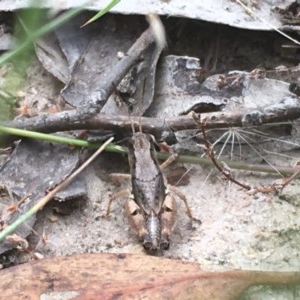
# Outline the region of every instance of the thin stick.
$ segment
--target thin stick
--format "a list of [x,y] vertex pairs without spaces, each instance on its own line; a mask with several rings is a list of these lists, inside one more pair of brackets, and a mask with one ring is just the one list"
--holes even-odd
[[299,176],[300,172],[300,169],[297,170],[293,173],[295,174],[293,174],[288,178],[284,179],[284,182],[281,187],[281,189],[282,191],[284,187],[285,187],[293,180],[298,176]]
[[231,176],[229,172],[224,171],[224,168],[221,167],[216,159],[215,160],[214,152],[213,148],[212,148],[210,143],[207,138],[205,130],[205,123],[204,125],[201,121],[200,126],[201,124],[201,129],[204,141],[205,141],[205,145],[207,152],[207,153],[215,167],[229,180],[241,187],[248,190],[252,190],[250,186],[240,182],[235,179]]
[[[174,131],[190,129],[196,129],[197,125],[191,115],[160,119],[162,118],[134,117],[128,118],[128,116],[114,116],[101,114],[83,120],[78,118],[78,111],[72,110],[28,118],[24,118],[12,121],[2,122],[3,126],[37,131],[47,133],[62,131],[77,130],[84,129],[91,130],[108,129],[113,131],[132,132],[132,122],[136,131],[139,130],[140,123],[145,133],[159,134],[171,128]],[[278,109],[271,106],[267,106],[262,110],[266,111],[270,108],[271,113],[266,113],[262,115],[262,123],[258,125],[282,122],[288,122],[300,118],[300,104],[297,98],[287,98],[292,104],[285,103],[278,105]],[[244,127],[243,120],[244,116],[252,112],[250,111],[245,113],[240,111],[232,112],[222,112],[205,113],[201,114],[201,119],[205,124],[207,129],[235,127]]]
[[37,202],[39,203],[37,203],[25,213],[21,215],[18,219],[8,226],[1,232],[0,233],[0,241],[2,241],[8,235],[14,232],[18,226],[22,224],[39,210],[43,208],[55,195],[69,185],[71,181],[91,163],[105,148],[106,146],[112,142],[113,138],[112,136],[111,138],[104,143],[91,157],[87,160],[73,173],[62,182],[55,188],[51,191],[44,197]]

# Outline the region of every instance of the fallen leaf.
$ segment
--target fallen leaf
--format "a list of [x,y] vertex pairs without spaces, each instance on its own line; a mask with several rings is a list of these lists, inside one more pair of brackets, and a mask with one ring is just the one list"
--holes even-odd
[[244,291],[251,286],[255,285],[276,284],[300,284],[300,272],[275,272],[251,271],[205,272],[195,263],[190,263],[181,261],[143,255],[117,254],[110,254],[100,253],[98,254],[84,254],[66,257],[57,257],[31,262],[6,269],[0,271],[1,276],[0,287],[3,299],[43,299],[51,296],[57,299],[63,295],[69,295],[69,299],[144,299],[185,299],[218,300],[235,299]]

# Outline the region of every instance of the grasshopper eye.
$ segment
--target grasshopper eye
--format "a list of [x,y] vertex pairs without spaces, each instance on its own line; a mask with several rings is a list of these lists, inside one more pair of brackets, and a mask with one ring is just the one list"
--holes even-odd
[[152,243],[150,242],[144,242],[143,245],[144,249],[148,251],[152,249]]
[[144,239],[143,244],[144,249],[148,251],[151,250],[152,250],[152,243],[149,237],[147,235]]
[[[156,251],[160,249],[160,247],[157,247],[157,245],[154,245],[152,242],[148,241],[144,241],[143,244],[144,249],[149,252],[151,253],[155,253]],[[167,249],[169,248],[161,248],[162,249],[166,250]]]
[[164,240],[163,238],[160,244],[160,248],[163,250],[168,250],[170,245],[170,243],[168,239],[164,238]]

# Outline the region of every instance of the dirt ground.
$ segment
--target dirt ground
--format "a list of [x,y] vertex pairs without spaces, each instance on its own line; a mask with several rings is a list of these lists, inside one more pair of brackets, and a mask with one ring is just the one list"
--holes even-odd
[[[230,270],[235,269],[289,271],[299,271],[300,235],[300,195],[299,180],[295,180],[279,195],[258,193],[254,195],[244,191],[232,183],[223,180],[218,172],[214,168],[183,164],[188,171],[188,183],[177,187],[187,197],[193,216],[201,220],[202,224],[192,223],[186,215],[182,202],[178,199],[178,221],[171,239],[171,248],[161,254],[166,257],[198,262],[203,270]],[[34,228],[37,234],[32,234],[30,240],[36,251],[42,253],[44,257],[49,257],[79,253],[109,252],[114,253],[136,253],[146,255],[136,236],[131,230],[124,212],[124,198],[114,202],[110,219],[100,218],[107,206],[109,195],[122,189],[109,180],[108,174],[116,172],[128,172],[127,158],[121,155],[104,153],[85,171],[83,176],[88,188],[88,197],[72,204],[52,202],[39,213]],[[254,37],[254,32],[246,33],[241,30],[238,35],[241,39],[234,42],[240,46],[236,51],[246,54],[224,66],[225,56],[220,55],[218,71],[237,69],[254,69],[262,63],[262,50],[265,64],[272,62],[273,67],[283,64],[290,66],[297,65],[294,60],[280,56],[277,50],[282,38],[275,39],[272,50],[263,37],[271,33],[258,33],[257,38],[245,44],[247,33]],[[45,72],[38,61],[34,61],[28,73],[28,85],[25,91],[28,102],[32,96],[47,100],[53,99],[58,95],[60,87],[52,76]],[[246,300],[267,299],[300,299],[300,286],[296,287],[254,287],[240,299]],[[287,152],[280,147],[281,143],[275,140],[270,146],[276,153],[267,157],[278,164],[293,165],[300,157],[299,146],[294,146]],[[268,186],[281,176],[250,172],[234,171],[233,173],[239,180],[255,186]],[[242,145],[242,156],[245,161],[262,160],[250,146]],[[298,124],[295,122],[292,133],[288,138],[298,144]],[[11,261],[29,259],[14,252],[7,255]],[[220,28],[216,29],[230,32],[220,38],[228,42],[234,34],[227,28]],[[34,245],[43,233],[48,237],[45,245]],[[169,173],[182,164],[175,164],[170,167]],[[65,215],[56,212],[59,210],[66,213],[66,207],[72,206]],[[210,65],[212,60],[206,56],[205,64]],[[197,55],[194,48],[189,54]],[[183,51],[174,49],[176,55]],[[208,50],[211,45],[204,44]],[[228,154],[232,146],[228,145]],[[129,186],[129,182],[122,185]],[[203,55],[198,52],[198,57]]]

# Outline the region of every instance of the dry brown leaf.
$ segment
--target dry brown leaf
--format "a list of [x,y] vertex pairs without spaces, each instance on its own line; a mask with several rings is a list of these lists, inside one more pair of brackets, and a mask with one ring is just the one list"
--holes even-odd
[[196,299],[209,300],[220,299],[224,300],[235,299],[245,290],[252,285],[271,284],[300,284],[300,272],[271,272],[249,271],[207,272],[201,271],[197,264],[143,255],[115,254],[103,254],[84,254],[66,257],[59,257],[30,262],[25,264],[13,267],[0,271],[1,275],[0,287],[2,299],[57,299],[64,296],[62,299],[128,299]]

